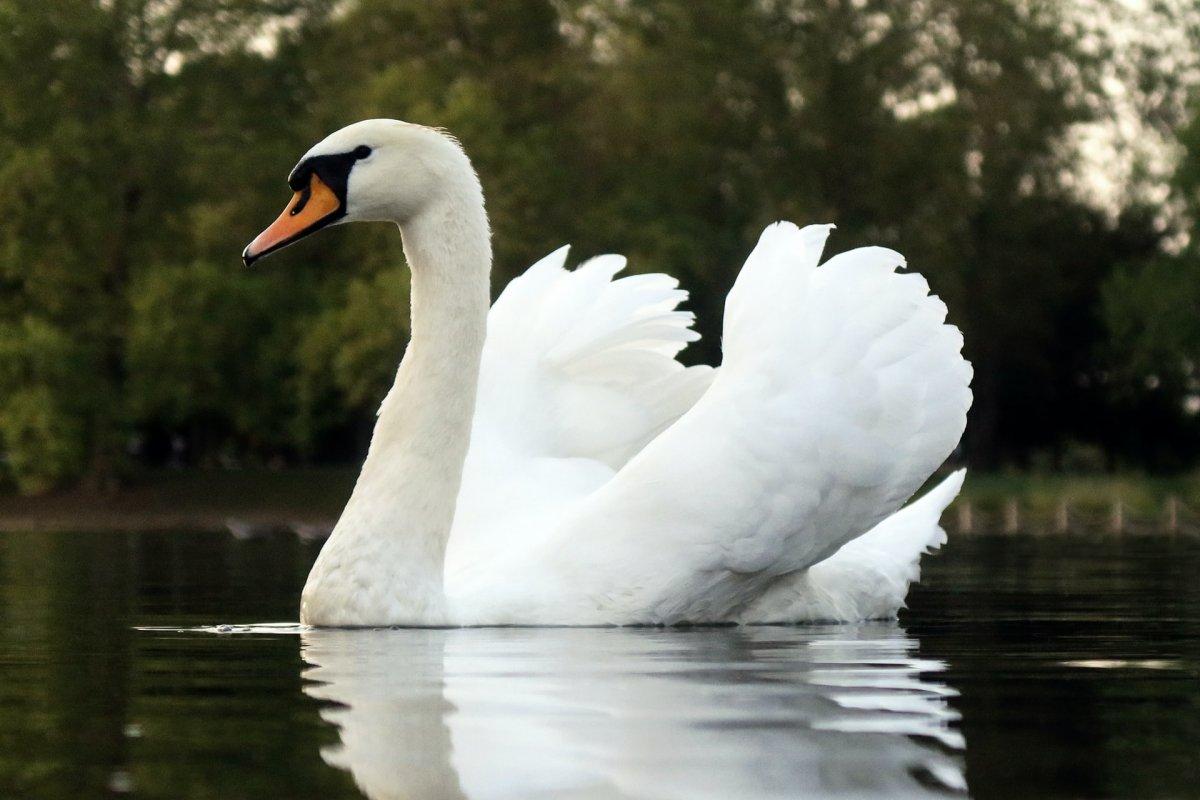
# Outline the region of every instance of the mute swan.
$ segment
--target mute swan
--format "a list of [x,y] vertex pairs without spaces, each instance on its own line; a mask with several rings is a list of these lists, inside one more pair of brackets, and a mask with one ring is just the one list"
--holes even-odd
[[438,130],[392,120],[367,120],[334,132],[304,155],[287,180],[295,194],[279,218],[243,251],[247,265],[326,226],[351,221],[386,221],[399,225],[411,276],[411,339],[392,388],[382,403],[368,455],[344,512],[312,568],[301,598],[301,622],[321,626],[552,624],[653,624],[857,619],[895,615],[924,551],[943,541],[936,518],[962,485],[959,472],[912,507],[887,520],[946,458],[960,439],[970,401],[970,366],[960,355],[962,338],[920,275],[896,273],[903,256],[879,247],[858,248],[817,264],[831,226],[776,223],[766,228],[728,295],[721,367],[683,367],[674,357],[695,335],[676,280],[662,274],[615,278],[625,260],[602,255],[567,273],[565,247],[549,255],[508,286],[489,312],[490,236],[480,182],[458,142]]

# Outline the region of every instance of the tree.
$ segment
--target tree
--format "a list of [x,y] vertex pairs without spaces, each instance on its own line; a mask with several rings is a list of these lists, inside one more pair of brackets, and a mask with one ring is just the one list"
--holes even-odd
[[[1102,311],[1108,334],[1103,353],[1110,372],[1107,376],[1119,410],[1123,412],[1120,424],[1114,425],[1110,449],[1131,460],[1162,469],[1189,466],[1200,453],[1200,244],[1191,240],[1176,254],[1159,253],[1126,262],[1110,276],[1103,287]],[[1182,132],[1180,139],[1185,149],[1172,185],[1185,222],[1200,216],[1200,119],[1195,119]]]
[[[1071,438],[1095,433],[1081,423],[1080,407],[1104,402],[1079,390],[1079,374],[1095,371],[1094,350],[1104,334],[1096,311],[1100,283],[1116,262],[1154,251],[1160,236],[1150,219],[1132,213],[1112,221],[1074,189],[1078,155],[1070,140],[1079,126],[1103,120],[1113,107],[1103,88],[1117,48],[1109,33],[1066,3],[1001,1],[847,2],[692,3],[659,0],[650,3],[569,3],[569,33],[589,52],[599,76],[581,132],[588,167],[575,194],[588,231],[610,235],[631,251],[637,265],[674,270],[694,292],[710,358],[714,357],[722,299],[758,229],[773,218],[838,222],[832,247],[876,242],[901,249],[947,301],[976,369],[975,404],[968,430],[968,454],[979,466],[1026,460],[1037,448],[1057,450]],[[1135,63],[1141,91],[1153,96],[1171,76],[1148,57]]]
[[[316,236],[244,275],[236,255],[287,198],[283,176],[313,141],[358,118],[386,116],[446,127],[462,140],[482,177],[495,236],[495,290],[547,252],[569,241],[578,257],[617,250],[630,256],[631,271],[670,271],[689,289],[705,339],[684,358],[717,360],[724,297],[762,225],[776,219],[837,222],[833,250],[871,243],[899,248],[947,302],[977,372],[966,454],[977,465],[1023,464],[1081,439],[1132,455],[1119,435],[1155,415],[1133,375],[1164,343],[1142,344],[1147,309],[1188,297],[1160,261],[1162,242],[1178,238],[1194,160],[1185,163],[1174,202],[1161,199],[1169,149],[1200,70],[1193,43],[1200,16],[1185,0],[1162,0],[1139,12],[1098,0],[515,0],[355,0],[336,4],[310,0],[0,0],[0,411],[0,447],[7,476],[31,491],[87,473],[100,483],[116,471],[130,435],[183,437],[198,464],[226,454],[253,461],[355,457],[403,346],[406,297],[399,237],[382,225]],[[1100,182],[1089,149],[1114,168]],[[1192,344],[1171,344],[1176,365]]]
[[[228,109],[283,110],[303,99],[254,82],[255,70],[284,75],[286,58],[250,55],[249,46],[269,22],[287,15],[302,19],[321,3],[292,1],[251,2],[160,0],[72,1],[47,5],[26,0],[0,1],[0,168],[0,213],[8,222],[0,233],[0,279],[3,283],[7,364],[0,364],[0,445],[7,455],[8,469],[22,486],[36,487],[86,469],[99,482],[111,477],[130,421],[122,401],[127,381],[128,290],[137,273],[163,263],[186,263],[197,245],[195,191],[227,201],[240,193],[231,184],[251,176],[229,172],[238,161],[196,161],[196,152],[240,137],[242,146],[271,137],[257,134],[280,123],[270,118],[255,131],[239,128]],[[34,330],[36,344],[51,343],[60,367],[33,370],[28,340]],[[225,91],[221,103],[204,103],[215,88]],[[209,191],[216,176],[225,178],[219,191]]]

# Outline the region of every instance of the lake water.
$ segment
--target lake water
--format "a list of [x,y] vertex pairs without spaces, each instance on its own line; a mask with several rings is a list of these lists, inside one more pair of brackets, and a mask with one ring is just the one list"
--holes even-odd
[[662,629],[528,629],[311,631],[277,623],[295,619],[298,593],[318,546],[284,535],[246,542],[215,534],[21,534],[0,534],[0,798],[519,798],[1086,797],[1200,797],[1200,540],[1168,537],[1117,539],[957,536],[939,557],[926,559],[926,578],[898,623],[810,627]]

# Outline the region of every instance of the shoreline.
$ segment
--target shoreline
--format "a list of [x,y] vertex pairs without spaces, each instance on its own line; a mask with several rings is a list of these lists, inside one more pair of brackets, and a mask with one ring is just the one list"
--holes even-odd
[[91,492],[76,488],[59,490],[40,495],[0,494],[0,531],[42,531],[107,532],[136,531],[253,532],[264,530],[291,530],[310,537],[331,529],[349,496],[358,472],[357,467],[323,467],[280,470],[157,470],[137,473],[119,488],[110,492]]
[[141,513],[132,515],[77,515],[69,516],[0,514],[0,534],[40,532],[54,533],[67,532],[82,534],[136,532],[205,533],[232,532],[240,538],[248,538],[274,532],[296,532],[304,538],[325,538],[336,521],[336,517],[299,517],[288,519],[265,514],[225,516],[157,513]]
[[[57,531],[88,532],[155,531],[201,532],[224,531],[247,538],[269,532],[292,532],[304,538],[321,539],[331,530],[352,490],[358,471],[357,466],[226,470],[168,469],[135,472],[122,487],[111,492],[91,492],[71,488],[34,496],[0,493],[0,532]],[[969,473],[962,495],[949,507],[941,522],[951,535],[1004,534],[1168,534],[1200,535],[1200,476],[1193,474],[1168,478],[1133,475],[1088,475]]]

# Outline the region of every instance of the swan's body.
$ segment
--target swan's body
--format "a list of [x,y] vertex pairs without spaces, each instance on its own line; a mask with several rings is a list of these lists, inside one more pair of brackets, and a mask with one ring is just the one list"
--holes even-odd
[[684,368],[674,357],[694,335],[691,314],[675,308],[686,296],[667,275],[614,278],[624,259],[606,255],[567,273],[564,248],[543,260],[509,285],[489,313],[490,241],[479,182],[457,143],[429,128],[376,119],[342,129],[311,150],[291,177],[298,199],[246,252],[248,262],[323,225],[355,218],[398,222],[412,274],[412,337],[391,391],[382,405],[368,457],[348,505],[311,572],[302,600],[301,621],[317,625],[660,624],[683,622],[847,620],[895,614],[924,550],[943,541],[936,518],[962,485],[959,473],[917,504],[889,518],[956,447],[970,402],[970,366],[960,357],[961,337],[921,276],[897,273],[903,257],[882,248],[859,248],[817,265],[830,226],[770,225],[747,261],[726,303],[722,366]]

